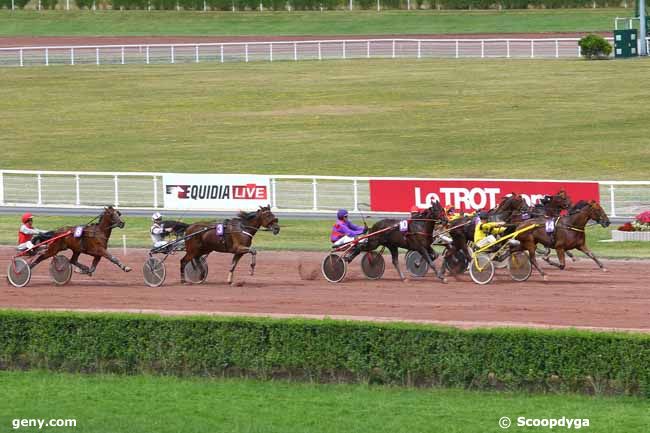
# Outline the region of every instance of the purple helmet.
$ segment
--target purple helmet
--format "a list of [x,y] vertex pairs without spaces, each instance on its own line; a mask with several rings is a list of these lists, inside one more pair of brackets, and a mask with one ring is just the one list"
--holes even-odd
[[342,219],[347,216],[348,216],[348,211],[345,209],[339,209],[337,213],[337,217],[338,219]]

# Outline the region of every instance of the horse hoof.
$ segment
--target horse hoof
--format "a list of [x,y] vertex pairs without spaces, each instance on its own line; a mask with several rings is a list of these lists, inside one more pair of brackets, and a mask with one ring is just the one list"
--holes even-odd
[[603,273],[604,272],[608,272],[609,271],[605,268],[602,268]]
[[127,265],[124,269],[124,272],[128,272],[132,271],[132,268],[128,266]]
[[543,281],[548,281],[548,277],[545,275],[543,275]]
[[442,277],[444,278],[441,278],[441,282],[444,284],[447,284],[448,283],[448,279],[446,277]]

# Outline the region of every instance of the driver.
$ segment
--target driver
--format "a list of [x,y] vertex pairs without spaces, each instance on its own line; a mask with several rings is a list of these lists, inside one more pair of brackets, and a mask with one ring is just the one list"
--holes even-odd
[[168,244],[168,242],[163,239],[166,237],[173,231],[173,227],[165,228],[162,221],[163,218],[161,213],[155,212],[151,217],[153,224],[150,229],[151,238],[153,243],[153,248],[158,248]]
[[361,227],[354,224],[348,220],[348,211],[345,209],[340,209],[337,213],[337,221],[333,226],[330,239],[334,246],[338,246],[354,240],[355,237],[362,234],[367,233],[368,229],[367,227]]
[[474,244],[480,248],[494,242],[498,239],[494,236],[502,235],[507,229],[505,222],[488,222],[488,213],[483,211],[478,214],[480,221],[476,224],[474,234]]
[[26,250],[31,249],[35,246],[32,242],[33,236],[45,233],[48,231],[38,229],[33,226],[33,215],[30,213],[23,214],[21,219],[22,223],[18,232],[18,243],[17,250]]

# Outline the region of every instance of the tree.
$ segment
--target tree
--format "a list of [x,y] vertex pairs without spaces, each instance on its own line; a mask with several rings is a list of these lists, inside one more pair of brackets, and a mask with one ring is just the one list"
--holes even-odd
[[612,51],[612,47],[602,36],[591,34],[580,39],[579,44],[582,56],[589,60],[608,58]]

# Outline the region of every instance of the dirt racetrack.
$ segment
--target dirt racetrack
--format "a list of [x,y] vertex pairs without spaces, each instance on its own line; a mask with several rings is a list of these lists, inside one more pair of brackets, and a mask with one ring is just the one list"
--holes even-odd
[[[75,273],[68,286],[56,287],[50,282],[47,261],[35,269],[30,284],[23,288],[15,288],[6,281],[6,272],[13,250],[4,246],[0,250],[0,269],[2,273],[0,288],[0,308],[79,310],[137,311],[170,314],[200,313],[286,317],[328,317],[361,320],[404,321],[442,323],[460,327],[505,326],[612,328],[650,332],[650,293],[647,283],[649,261],[606,261],[607,273],[600,271],[587,257],[569,265],[565,272],[548,268],[549,282],[544,282],[535,272],[528,282],[518,283],[511,281],[505,269],[498,270],[494,281],[486,286],[475,285],[466,274],[458,280],[451,278],[448,284],[437,282],[432,276],[400,282],[394,269],[388,263],[384,279],[377,281],[366,280],[361,273],[359,260],[352,263],[345,281],[338,284],[327,283],[320,274],[320,262],[325,253],[259,251],[256,273],[253,277],[248,274],[250,258],[243,258],[235,276],[236,285],[228,286],[225,282],[231,255],[213,253],[208,257],[209,275],[204,285],[179,285],[179,256],[168,257],[166,283],[160,288],[148,288],[143,282],[141,269],[146,256],[146,250],[130,250],[123,257],[118,250],[111,251],[135,269],[127,275],[112,264],[102,259],[95,275],[90,277]],[[82,256],[82,262],[89,264],[91,258]]]

